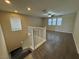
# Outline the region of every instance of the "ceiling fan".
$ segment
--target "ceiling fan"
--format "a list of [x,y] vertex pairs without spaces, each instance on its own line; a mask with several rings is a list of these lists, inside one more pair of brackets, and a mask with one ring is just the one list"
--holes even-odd
[[46,15],[48,17],[54,17],[56,13],[50,10],[48,10],[45,9],[41,11],[45,14],[42,15]]

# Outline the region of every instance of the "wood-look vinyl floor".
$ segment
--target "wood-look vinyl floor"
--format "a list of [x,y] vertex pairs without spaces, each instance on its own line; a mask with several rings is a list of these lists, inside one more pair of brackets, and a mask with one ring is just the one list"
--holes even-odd
[[34,52],[33,50],[32,57],[30,58],[37,59],[79,59],[79,54],[78,56],[76,48],[72,34],[65,33],[57,32],[47,31],[47,42],[46,42],[36,50]]

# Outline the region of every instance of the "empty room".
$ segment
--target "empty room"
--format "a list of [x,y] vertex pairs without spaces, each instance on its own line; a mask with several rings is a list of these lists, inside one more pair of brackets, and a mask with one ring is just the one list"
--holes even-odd
[[77,0],[0,0],[0,59],[79,59],[79,1]]

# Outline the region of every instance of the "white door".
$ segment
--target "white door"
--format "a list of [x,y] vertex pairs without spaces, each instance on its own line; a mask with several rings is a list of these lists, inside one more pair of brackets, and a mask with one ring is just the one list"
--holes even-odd
[[7,50],[4,38],[1,26],[0,24],[0,59],[9,59],[9,55]]

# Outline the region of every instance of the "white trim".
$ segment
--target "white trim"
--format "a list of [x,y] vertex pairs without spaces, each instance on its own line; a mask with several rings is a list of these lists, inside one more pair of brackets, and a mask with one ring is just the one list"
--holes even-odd
[[74,33],[72,32],[61,31],[55,30],[47,29],[49,31],[53,31],[65,33]]
[[71,32],[61,31],[55,30],[57,32],[69,33],[73,33]]
[[10,56],[7,49],[4,36],[3,33],[1,26],[0,24],[0,52],[3,52],[1,53],[0,54],[0,59],[10,59]]
[[44,41],[41,41],[34,49],[33,46],[27,47],[23,47],[22,46],[23,50],[25,49],[30,48],[33,50],[36,50],[38,48],[43,44],[47,41],[46,40],[42,40]]
[[35,49],[39,48],[40,46],[46,42],[46,40],[41,41],[36,47],[35,45]]
[[79,50],[76,43],[74,34],[73,33],[73,37],[75,44],[77,51],[78,55],[79,54]]

